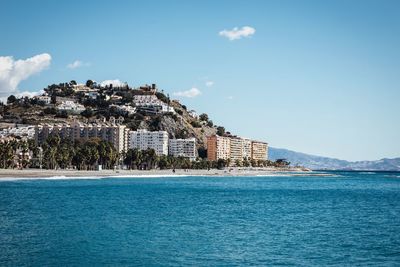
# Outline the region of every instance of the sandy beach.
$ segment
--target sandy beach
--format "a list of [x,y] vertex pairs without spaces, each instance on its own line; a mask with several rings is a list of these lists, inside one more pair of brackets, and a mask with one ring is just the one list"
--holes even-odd
[[208,170],[198,170],[190,169],[192,170],[176,169],[174,173],[171,169],[163,170],[113,170],[91,171],[67,170],[55,170],[25,169],[21,170],[15,169],[0,169],[0,179],[14,178],[52,178],[56,179],[71,178],[75,178],[79,179],[86,178],[112,178],[116,177],[137,178],[165,177],[182,176],[260,176],[283,175],[303,175],[305,174],[315,176],[320,176],[320,173],[314,173],[309,171],[305,171],[301,169],[254,168],[231,168],[223,170],[214,169]]

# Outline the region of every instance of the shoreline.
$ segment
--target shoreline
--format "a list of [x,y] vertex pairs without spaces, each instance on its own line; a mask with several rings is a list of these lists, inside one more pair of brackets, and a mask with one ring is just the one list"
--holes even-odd
[[69,170],[22,169],[0,169],[0,180],[33,179],[87,179],[110,178],[153,178],[172,177],[205,176],[225,177],[234,176],[274,176],[279,175],[288,176],[286,175],[297,176],[307,175],[314,176],[328,176],[328,174],[314,173],[311,171],[298,168],[285,169],[277,168],[228,168],[223,170],[213,169],[208,170],[200,169],[190,169],[186,170],[182,169],[176,169],[174,173],[171,169],[161,170],[111,170],[91,171]]

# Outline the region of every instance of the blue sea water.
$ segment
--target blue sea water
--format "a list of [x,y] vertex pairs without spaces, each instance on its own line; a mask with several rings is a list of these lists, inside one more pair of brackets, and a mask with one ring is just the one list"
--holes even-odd
[[0,182],[0,266],[81,266],[94,265],[129,266],[133,265],[148,266],[252,266],[279,265],[308,266],[400,266],[400,173],[386,173],[334,172],[332,177],[290,176],[270,177],[194,177],[79,180],[24,180]]

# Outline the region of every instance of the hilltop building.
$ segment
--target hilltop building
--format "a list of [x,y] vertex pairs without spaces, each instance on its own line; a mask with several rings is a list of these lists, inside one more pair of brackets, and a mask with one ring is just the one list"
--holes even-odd
[[117,105],[113,104],[108,107],[113,108],[114,108],[122,113],[129,115],[137,113],[136,112],[136,107],[132,107],[132,106],[126,104],[124,105]]
[[133,101],[138,110],[141,110],[148,113],[152,114],[156,114],[170,112],[175,113],[175,112],[174,108],[165,103],[158,99],[156,95],[150,94],[152,95],[135,95]]
[[73,101],[68,100],[66,101],[62,101],[62,103],[57,106],[57,109],[62,110],[64,110],[68,112],[78,114],[84,111],[85,109],[86,108],[82,105]]
[[40,102],[44,103],[46,105],[50,105],[51,103],[51,97],[50,97],[47,95],[42,95],[40,96],[35,96],[36,99]]

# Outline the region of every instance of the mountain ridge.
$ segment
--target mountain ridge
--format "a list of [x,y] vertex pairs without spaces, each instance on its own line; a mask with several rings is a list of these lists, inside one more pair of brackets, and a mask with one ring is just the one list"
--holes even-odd
[[385,158],[377,160],[371,161],[350,161],[333,158],[314,155],[293,151],[288,149],[269,147],[269,160],[275,160],[280,158],[284,158],[291,162],[292,166],[299,165],[315,170],[319,169],[324,170],[357,170],[380,171],[400,171],[400,157],[396,158]]

